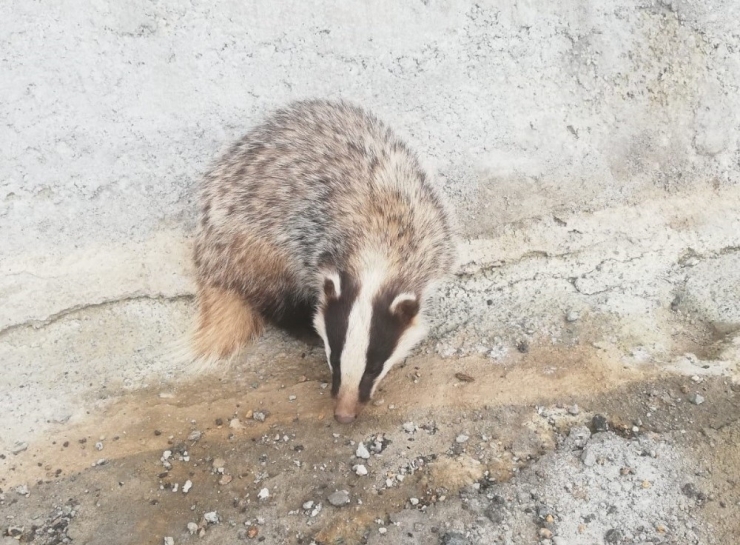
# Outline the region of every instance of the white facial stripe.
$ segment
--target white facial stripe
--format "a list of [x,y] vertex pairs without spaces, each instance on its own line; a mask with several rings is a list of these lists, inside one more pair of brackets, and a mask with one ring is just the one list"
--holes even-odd
[[395,312],[397,306],[401,303],[405,301],[416,301],[417,299],[416,295],[412,293],[405,292],[400,294],[395,298],[391,304],[390,309],[391,313]]
[[327,359],[327,363],[331,372],[331,367],[330,358],[331,350],[329,345],[327,333],[326,331],[324,315],[323,311],[319,310],[314,316],[314,327],[317,332],[323,341],[325,349]]
[[356,393],[359,389],[360,382],[365,370],[372,315],[373,299],[378,292],[386,275],[384,267],[380,264],[376,263],[374,267],[360,279],[361,285],[360,291],[349,315],[348,324],[344,347],[341,356],[341,383],[340,392]]
[[371,396],[374,394],[375,389],[392,367],[404,359],[414,347],[417,344],[424,338],[427,332],[426,325],[417,318],[404,332],[400,338],[393,353],[385,363],[382,371],[374,383]]

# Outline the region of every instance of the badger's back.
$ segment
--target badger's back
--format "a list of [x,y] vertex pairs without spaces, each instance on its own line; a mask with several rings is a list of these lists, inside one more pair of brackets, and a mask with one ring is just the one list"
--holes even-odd
[[279,111],[231,147],[204,179],[201,191],[201,206],[195,252],[199,283],[238,291],[265,316],[278,319],[290,308],[315,305],[321,260],[329,257],[338,269],[356,277],[375,260],[380,260],[392,278],[409,291],[420,290],[450,270],[453,259],[449,219],[414,155],[383,123],[361,109],[341,102],[305,101]]

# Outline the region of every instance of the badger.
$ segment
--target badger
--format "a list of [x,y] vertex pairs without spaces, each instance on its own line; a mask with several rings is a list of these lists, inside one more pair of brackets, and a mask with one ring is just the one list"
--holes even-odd
[[289,326],[303,322],[311,324],[323,342],[331,373],[336,421],[352,423],[391,367],[403,360],[427,332],[422,313],[433,289],[451,270],[455,257],[450,214],[430,183],[415,154],[379,119],[358,106],[342,101],[309,100],[296,102],[274,113],[229,148],[202,179],[194,253],[197,287],[197,313],[192,343],[197,358],[228,359],[261,333],[265,323]]

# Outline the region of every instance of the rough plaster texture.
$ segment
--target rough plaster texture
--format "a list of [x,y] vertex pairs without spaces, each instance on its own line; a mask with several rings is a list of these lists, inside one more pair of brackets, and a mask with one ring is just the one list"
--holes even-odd
[[[270,110],[292,99],[315,96],[348,98],[371,108],[403,134],[421,154],[460,219],[462,272],[435,300],[433,339],[422,348],[447,356],[479,352],[496,359],[529,342],[571,343],[585,337],[611,343],[635,361],[670,358],[718,341],[740,325],[737,252],[740,247],[740,106],[739,3],[731,1],[691,2],[450,2],[426,0],[415,2],[228,2],[95,2],[82,9],[75,2],[37,3],[10,1],[0,4],[0,228],[0,347],[8,375],[0,406],[18,416],[4,437],[27,431],[29,414],[40,424],[71,415],[85,387],[70,371],[102,383],[143,384],[145,378],[174,372],[156,356],[164,343],[184,329],[190,312],[182,298],[192,293],[187,236],[193,220],[192,186],[215,154]],[[69,380],[65,395],[52,395],[57,380]],[[675,336],[689,329],[697,342],[680,343]],[[577,322],[563,321],[568,312],[580,313]],[[259,345],[256,355],[282,349]]]

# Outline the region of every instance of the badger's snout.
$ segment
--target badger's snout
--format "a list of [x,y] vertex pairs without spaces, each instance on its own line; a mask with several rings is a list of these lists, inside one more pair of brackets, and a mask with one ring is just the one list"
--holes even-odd
[[349,394],[344,394],[340,392],[336,400],[334,415],[336,421],[342,424],[348,424],[353,422],[357,417],[363,408],[364,404],[360,402],[357,395]]

